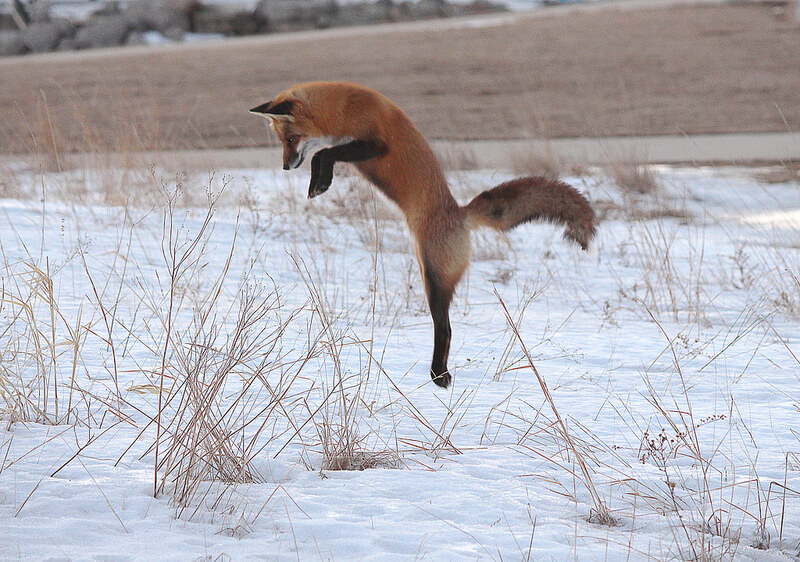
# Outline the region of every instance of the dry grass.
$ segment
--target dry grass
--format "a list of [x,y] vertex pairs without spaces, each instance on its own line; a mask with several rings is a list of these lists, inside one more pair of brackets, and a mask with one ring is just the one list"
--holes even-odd
[[[324,361],[320,372],[323,398],[321,406],[316,409],[313,423],[321,450],[321,461],[320,470],[363,470],[371,468],[393,468],[400,465],[400,453],[386,446],[375,448],[374,440],[377,434],[371,431],[365,434],[363,427],[367,402],[366,395],[373,373],[372,338],[364,343],[336,318],[324,289],[310,271],[302,258],[293,258],[296,269],[302,278],[309,295],[312,312],[318,323],[320,331],[320,349]],[[350,350],[365,344],[370,347],[361,368],[351,373],[346,372],[343,360]],[[376,302],[373,297],[373,310]]]
[[[281,347],[282,335],[294,315],[285,311],[275,290],[269,291],[257,284],[244,284],[234,306],[220,302],[236,242],[235,235],[226,262],[215,278],[204,284],[206,251],[214,230],[212,219],[220,196],[209,193],[207,212],[196,232],[186,231],[187,211],[178,210],[179,191],[164,189],[162,248],[163,270],[147,278],[130,258],[132,239],[147,232],[126,208],[117,227],[117,250],[108,264],[90,262],[80,244],[66,261],[52,265],[47,257],[28,254],[25,260],[10,260],[1,241],[2,257],[0,311],[9,320],[0,331],[0,418],[10,426],[16,423],[70,424],[94,431],[120,423],[133,426],[138,415],[146,420],[129,450],[134,448],[151,429],[154,438],[143,454],[153,459],[153,493],[169,492],[176,506],[176,516],[192,519],[211,505],[239,512],[243,499],[232,505],[236,483],[259,481],[261,477],[250,462],[278,435],[270,433],[270,425],[293,410],[295,397],[287,399],[286,394],[314,350],[289,358]],[[58,274],[72,262],[77,260],[86,294],[63,308],[57,296],[72,291]],[[139,372],[144,379],[125,388],[120,387],[119,373]],[[133,293],[139,303],[130,310],[121,303]],[[43,241],[47,231],[45,197],[41,215]],[[150,412],[139,397],[156,396]],[[55,472],[75,460],[77,453]],[[98,367],[98,355],[104,358]]]
[[706,310],[714,300],[706,291],[707,277],[710,273],[705,254],[705,230],[703,225],[679,225],[667,214],[638,213],[630,224],[630,237],[619,249],[620,255],[641,271],[641,278],[630,285],[620,283],[619,298],[630,303],[642,302],[658,316],[667,316],[676,322],[688,320],[692,322],[708,323]]
[[646,158],[631,157],[627,159],[610,161],[606,168],[606,173],[623,192],[631,196],[652,194],[658,190],[658,180]]
[[625,165],[615,166],[612,170],[612,176],[617,185],[624,190],[638,194],[646,194],[654,192],[659,187],[655,176],[647,165],[631,165]]
[[552,179],[559,179],[569,176],[584,176],[589,175],[588,166],[580,164],[576,161],[570,161],[555,154],[548,145],[545,150],[540,153],[517,151],[511,155],[511,169],[516,175],[540,176]]
[[0,290],[0,311],[5,312],[8,320],[0,331],[0,344],[3,350],[0,360],[0,398],[3,404],[0,413],[9,423],[30,421],[49,424],[74,423],[89,423],[86,418],[78,415],[74,401],[75,379],[80,359],[79,352],[88,327],[82,324],[80,314],[75,321],[62,315],[54,290],[54,284],[48,260],[42,268],[33,261],[28,261],[11,268],[7,261],[2,273],[3,284]]
[[[715,415],[699,421],[693,413],[693,406],[689,393],[689,384],[684,375],[675,345],[675,339],[669,337],[659,321],[648,309],[651,318],[665,338],[675,372],[680,380],[679,391],[670,398],[663,397],[646,378],[648,399],[658,416],[668,424],[669,430],[662,430],[657,438],[651,438],[646,431],[643,437],[643,462],[653,461],[664,474],[664,481],[671,504],[679,522],[679,529],[685,536],[684,550],[680,556],[693,560],[713,560],[734,557],[739,541],[738,531],[731,527],[730,505],[734,505],[734,485],[730,487],[730,497],[727,502],[716,492],[724,488],[725,480],[715,481],[721,467],[715,464],[698,435],[702,425],[726,419],[724,415]],[[671,462],[683,456],[692,459],[695,470],[684,473],[680,464]],[[676,493],[680,487],[686,486],[688,482],[693,482],[697,488],[692,495],[684,494],[680,501]],[[711,541],[709,536],[720,537],[721,541]],[[688,507],[685,501],[690,501],[694,504]]]
[[[270,141],[261,120],[253,118],[246,110],[294,82],[318,79],[345,79],[372,85],[396,101],[430,138],[469,139],[784,131],[797,129],[800,122],[800,73],[789,71],[800,58],[800,25],[775,17],[770,6],[747,2],[741,5],[687,6],[598,11],[565,15],[519,15],[517,21],[484,27],[458,25],[436,30],[372,32],[368,29],[298,36],[282,35],[200,44],[10,58],[0,61],[4,87],[0,92],[0,153],[43,153],[56,167],[61,154],[48,148],[55,143],[65,152],[92,150],[91,145],[110,148],[214,148],[261,145]],[[87,142],[86,129],[92,130],[92,142]]]
[[[159,286],[141,300],[151,303],[152,361],[148,382],[137,390],[162,399],[146,412],[151,424],[142,429],[146,460],[152,461],[155,489],[172,497],[177,518],[201,520],[208,511],[226,513],[222,533],[241,537],[256,525],[260,512],[247,512],[246,484],[263,481],[258,459],[284,454],[288,444],[312,470],[360,470],[406,466],[415,455],[459,461],[458,428],[476,423],[473,401],[482,388],[467,389],[442,402],[442,420],[431,423],[410,393],[394,383],[381,364],[372,334],[356,334],[350,324],[363,309],[344,309],[329,292],[321,263],[306,265],[295,257],[298,273],[308,292],[308,337],[299,353],[288,355],[283,347],[287,326],[295,319],[275,290],[245,284],[233,303],[220,307],[220,288],[229,273],[235,238],[223,268],[199,290],[197,281],[213,231],[214,197],[194,230],[186,233],[175,193],[165,192],[170,198],[164,208]],[[784,541],[780,523],[794,491],[758,482],[757,475],[729,486],[721,475],[741,469],[715,451],[723,438],[703,434],[716,427],[737,427],[741,420],[718,415],[703,418],[695,414],[689,373],[684,373],[681,335],[669,335],[661,320],[680,312],[679,322],[699,322],[692,308],[704,309],[696,294],[706,266],[701,252],[687,281],[676,259],[676,221],[663,217],[633,220],[632,242],[651,292],[647,304],[631,299],[659,328],[681,392],[666,393],[657,383],[664,369],[647,367],[643,376],[649,412],[624,410],[624,396],[612,395],[638,444],[637,457],[662,475],[655,481],[637,481],[633,470],[608,477],[607,461],[597,450],[613,450],[559,409],[544,377],[538,378],[545,400],[538,409],[513,392],[506,399],[529,407],[522,413],[505,404],[495,407],[504,427],[512,413],[524,428],[512,448],[555,467],[551,476],[536,475],[571,502],[580,504],[584,488],[592,503],[588,521],[605,524],[655,516],[668,518],[675,539],[671,554],[681,559],[712,560],[732,558],[750,538],[745,531],[754,526],[753,546],[763,549]],[[103,320],[118,305],[115,288],[103,290],[108,281],[95,276],[89,302],[95,306],[92,318],[58,320],[58,303],[52,299],[54,282],[46,264],[12,291],[35,290],[28,298],[39,336],[20,332],[27,340],[41,336],[40,343],[25,344],[46,366],[34,369],[48,377],[52,319],[71,327],[91,325],[92,333],[112,349],[121,349],[118,333]],[[509,330],[503,335],[521,347],[521,358],[506,349],[496,364],[506,372],[529,369],[540,377],[524,336],[522,313],[541,288],[538,284],[514,319],[506,309]],[[728,284],[748,288],[757,286],[755,256],[742,249],[733,256]],[[409,305],[402,302],[381,302],[374,290],[363,307],[373,320]],[[123,391],[115,390],[101,402],[106,409],[128,416],[135,407]],[[394,416],[412,417],[424,438],[413,441],[396,437]],[[382,228],[380,213],[366,203],[356,219],[362,232]],[[62,374],[58,385],[52,380],[25,398],[28,405],[47,394],[46,403],[52,404],[54,389],[69,389]],[[77,408],[60,406],[57,418],[51,406],[48,415],[62,421],[91,420]],[[374,289],[381,275],[379,236],[364,237],[372,241],[375,260],[369,273]],[[84,337],[55,360],[82,353]],[[26,307],[14,302],[20,319],[31,325]],[[371,328],[392,331],[393,323],[380,321]],[[506,445],[489,435],[481,446]],[[138,330],[121,315],[117,316],[128,332]],[[320,211],[324,220],[339,220],[329,209]],[[641,501],[620,514],[619,503]],[[492,410],[478,424],[492,425]],[[379,418],[374,412],[389,407],[390,415]],[[34,416],[43,409],[38,406],[22,415]],[[796,277],[789,275],[786,281],[800,288]],[[542,287],[551,282],[543,273]],[[549,405],[552,415],[540,412]],[[320,380],[309,388],[308,379]],[[729,331],[750,329],[742,325]]]
[[515,174],[520,175],[540,176],[551,179],[558,179],[564,175],[564,168],[555,156],[549,151],[542,154],[522,153],[515,153],[512,158],[512,169]]
[[777,183],[792,183],[790,182],[800,183],[800,163],[796,162],[786,162],[779,166],[774,167],[756,172],[752,175],[757,181],[770,184]]
[[503,308],[507,322],[522,350],[527,364],[536,377],[546,401],[554,416],[559,435],[564,440],[566,449],[571,452],[574,462],[578,465],[581,475],[579,479],[589,494],[593,505],[587,518],[588,522],[612,526],[617,525],[617,521],[613,518],[605,502],[601,497],[594,483],[593,474],[584,458],[584,455],[577,444],[555,404],[546,381],[540,374],[536,367],[517,326],[498,292],[495,289],[495,295]]
[[452,147],[453,148],[437,150],[436,155],[443,169],[450,171],[457,171],[474,170],[478,168],[478,161],[474,150],[470,148]]

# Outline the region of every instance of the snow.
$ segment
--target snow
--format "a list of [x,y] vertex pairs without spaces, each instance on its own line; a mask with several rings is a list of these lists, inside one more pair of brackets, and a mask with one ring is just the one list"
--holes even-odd
[[[656,192],[626,193],[600,172],[566,179],[589,196],[602,219],[593,257],[567,244],[552,224],[524,225],[508,235],[475,232],[472,264],[452,307],[451,390],[434,388],[426,372],[432,349],[432,330],[408,236],[395,210],[356,179],[340,174],[326,195],[306,201],[307,172],[233,169],[207,175],[104,168],[45,173],[22,165],[6,169],[0,187],[16,197],[0,200],[0,554],[7,559],[410,559],[654,559],[709,556],[755,560],[790,560],[800,549],[799,319],[800,311],[800,186],[758,183],[746,169],[655,168]],[[502,309],[505,304],[602,499],[616,521],[614,526],[591,523],[592,493]],[[452,188],[461,202],[511,175],[480,170],[450,173]],[[252,322],[237,336],[236,321],[248,301]],[[348,434],[349,454],[324,457]],[[327,470],[339,461],[364,470]],[[156,469],[157,418],[162,428]],[[171,284],[171,248],[178,266]],[[208,215],[207,192],[217,201]]]

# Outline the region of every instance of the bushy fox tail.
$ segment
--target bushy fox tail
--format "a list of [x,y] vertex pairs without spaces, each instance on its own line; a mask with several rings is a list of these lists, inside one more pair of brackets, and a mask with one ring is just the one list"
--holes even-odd
[[476,196],[464,209],[468,223],[473,228],[479,226],[488,226],[504,232],[526,222],[536,220],[544,220],[565,226],[564,237],[576,241],[585,251],[595,234],[594,213],[587,199],[574,188],[560,181],[539,177],[524,177],[505,182]]

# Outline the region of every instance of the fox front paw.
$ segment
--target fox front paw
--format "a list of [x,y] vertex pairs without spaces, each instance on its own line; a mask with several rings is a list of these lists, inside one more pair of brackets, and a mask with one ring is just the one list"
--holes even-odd
[[308,194],[308,198],[311,199],[327,191],[330,186],[330,182],[326,183],[320,181],[310,183]]
[[330,152],[330,149],[325,149],[316,153],[313,157],[311,163],[311,176],[308,194],[308,198],[311,199],[325,192],[330,186],[332,182],[334,162],[325,156]]

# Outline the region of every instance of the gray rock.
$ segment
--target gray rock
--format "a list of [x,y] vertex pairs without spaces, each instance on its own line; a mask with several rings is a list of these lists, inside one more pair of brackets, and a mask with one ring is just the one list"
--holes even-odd
[[453,7],[448,3],[443,0],[420,0],[416,2],[404,2],[402,9],[410,18],[415,20],[442,17],[448,17],[453,15]]
[[156,0],[140,0],[129,4],[127,8],[122,12],[122,16],[129,28],[141,31],[156,30],[165,34],[169,30],[176,28],[188,31],[190,20],[186,13],[178,7],[169,6]]
[[58,45],[61,34],[57,25],[49,22],[40,22],[29,25],[23,32],[22,36],[23,42],[30,52],[47,52],[52,50]]
[[254,12],[257,16],[268,21],[271,29],[283,29],[301,27],[317,27],[334,17],[337,11],[337,4],[332,0],[260,0]]
[[121,16],[129,29],[133,31],[144,31],[148,29],[146,21],[144,2],[134,2],[121,12]]
[[10,13],[4,13],[0,12],[0,31],[9,30],[15,30],[19,28]]
[[225,4],[213,6],[204,6],[192,13],[192,30],[196,33],[216,33],[228,36],[235,35],[248,35],[267,31],[269,27],[268,21],[260,14],[228,8]]
[[70,36],[74,33],[76,27],[74,23],[67,19],[61,18],[52,20],[52,22],[56,27],[61,37],[65,37]]
[[230,31],[227,35],[250,35],[266,31],[268,28],[268,20],[261,18],[258,14],[242,11],[238,11],[229,15],[228,20]]
[[163,34],[167,39],[174,41],[182,41],[185,33],[185,29],[181,27],[173,27],[164,31]]
[[63,51],[71,51],[77,49],[74,38],[70,36],[62,38],[56,50]]
[[27,50],[24,42],[22,38],[22,33],[15,30],[4,30],[0,32],[0,56],[11,56],[24,54]]
[[505,12],[510,10],[504,5],[491,0],[475,0],[469,4],[450,5],[456,9],[457,15],[465,15],[480,14]]
[[92,17],[87,24],[79,29],[74,36],[76,46],[80,49],[106,47],[118,45],[122,44],[128,32],[128,26],[122,16],[118,15]]
[[143,32],[136,30],[132,31],[126,36],[124,44],[129,46],[134,45],[141,45],[145,44]]
[[395,5],[390,1],[381,1],[373,3],[369,2],[353,4],[346,4],[339,7],[334,15],[331,19],[331,26],[365,25],[393,21],[401,20],[401,14]]
[[228,34],[229,28],[226,17],[223,12],[214,6],[203,6],[192,14],[192,18],[191,29],[197,33],[219,33]]
[[26,6],[27,13],[31,23],[45,22],[49,20],[50,9],[51,7],[50,2],[46,0],[38,0]]

